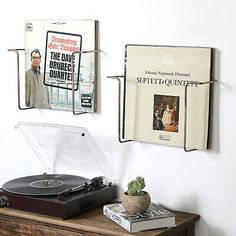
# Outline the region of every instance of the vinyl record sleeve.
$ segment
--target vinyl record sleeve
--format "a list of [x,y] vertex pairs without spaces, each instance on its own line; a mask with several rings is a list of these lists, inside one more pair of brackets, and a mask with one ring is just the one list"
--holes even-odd
[[[74,78],[75,104],[75,112],[96,112],[96,86],[98,66],[98,55],[93,51],[98,50],[98,21],[94,20],[25,20],[25,103],[27,107],[34,107],[38,108],[71,111],[73,103],[72,100],[72,87],[73,83],[72,79]],[[32,60],[38,60],[38,64],[34,64]],[[89,51],[89,53],[79,53],[82,51]]]
[[125,52],[125,84],[123,125],[123,138],[144,142],[175,146],[184,147],[185,113],[185,87],[188,82],[193,83],[188,86],[187,109],[186,132],[187,148],[204,150],[208,148],[208,139],[210,108],[210,98],[211,84],[198,85],[193,82],[207,82],[213,80],[212,71],[213,49],[205,47],[183,47],[140,45],[126,45]]

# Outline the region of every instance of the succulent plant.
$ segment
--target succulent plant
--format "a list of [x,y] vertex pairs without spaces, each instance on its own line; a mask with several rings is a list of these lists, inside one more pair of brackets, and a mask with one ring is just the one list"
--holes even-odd
[[145,186],[145,182],[144,178],[143,178],[139,176],[137,177],[133,180],[128,183],[128,189],[127,194],[131,196],[138,196],[143,195],[146,193],[143,190]]

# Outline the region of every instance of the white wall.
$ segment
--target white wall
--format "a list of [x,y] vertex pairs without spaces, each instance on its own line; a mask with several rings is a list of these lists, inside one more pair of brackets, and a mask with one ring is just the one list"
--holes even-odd
[[[87,127],[111,158],[113,165],[122,187],[126,187],[127,182],[138,174],[146,178],[147,190],[151,193],[152,200],[175,210],[195,212],[201,215],[201,219],[196,225],[196,236],[236,236],[236,162],[235,158],[236,154],[235,146],[236,134],[235,118],[236,112],[235,106],[236,96],[235,88],[236,18],[236,2],[232,0],[167,0],[163,1],[157,0],[115,1],[107,0],[95,1],[66,0],[68,1],[55,0],[35,2],[27,0],[23,1],[8,0],[1,3],[0,26],[1,30],[0,51],[1,78],[0,95],[0,184],[15,177],[32,174],[41,172],[41,168],[27,144],[16,133],[13,126],[19,121],[32,121],[75,125]],[[211,150],[205,152],[199,151],[185,153],[182,149],[157,145],[135,143],[119,144],[116,139],[117,123],[117,82],[106,78],[107,75],[118,75],[123,73],[124,45],[127,43],[192,46],[207,46],[216,48],[215,76],[218,81],[214,88],[213,143]],[[101,77],[99,85],[100,94],[99,99],[99,112],[93,115],[89,114],[79,116],[75,116],[68,112],[34,110],[30,111],[19,111],[17,107],[16,78],[16,59],[13,52],[7,52],[7,48],[24,48],[24,19],[77,19],[90,18],[100,20],[100,47],[104,52],[101,56]]]

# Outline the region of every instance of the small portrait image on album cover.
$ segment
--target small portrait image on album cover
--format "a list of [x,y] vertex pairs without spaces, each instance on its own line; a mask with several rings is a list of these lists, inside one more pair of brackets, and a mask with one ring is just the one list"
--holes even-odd
[[154,95],[153,117],[153,130],[158,130],[172,132],[178,132],[179,118],[179,96],[173,96],[154,94]]

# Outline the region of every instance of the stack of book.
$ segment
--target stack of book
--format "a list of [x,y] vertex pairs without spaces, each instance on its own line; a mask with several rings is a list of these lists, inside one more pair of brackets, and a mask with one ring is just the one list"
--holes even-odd
[[116,203],[114,204],[109,204],[104,206],[103,209],[103,214],[107,217],[115,222],[130,232],[136,232],[153,229],[169,227],[174,227],[175,225],[175,214],[166,209],[161,206],[154,203],[151,203],[150,208],[149,206],[148,210],[141,214],[135,214],[127,212],[121,203]]

